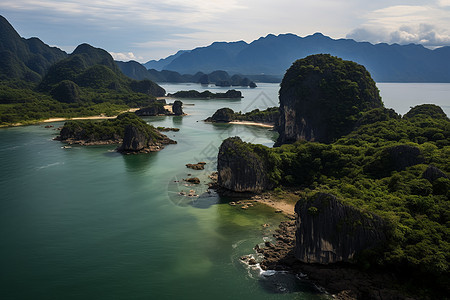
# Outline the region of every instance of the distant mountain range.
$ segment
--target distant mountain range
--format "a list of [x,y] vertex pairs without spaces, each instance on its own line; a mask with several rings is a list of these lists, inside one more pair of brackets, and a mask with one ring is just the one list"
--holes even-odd
[[154,69],[160,71],[164,69],[164,67],[171,63],[174,60],[180,56],[184,53],[190,52],[191,51],[183,50],[179,50],[176,54],[168,56],[169,57],[158,60],[152,60],[144,64],[144,66],[148,69]]
[[198,72],[209,73],[216,70],[224,70],[231,74],[273,75],[281,77],[289,66],[296,60],[312,54],[326,53],[362,64],[368,69],[374,79],[379,82],[450,82],[450,47],[443,47],[432,50],[416,44],[404,45],[379,43],[375,45],[367,42],[359,42],[349,39],[333,39],[320,33],[303,37],[292,34],[281,34],[277,36],[270,34],[248,44],[244,41],[234,42],[216,42],[206,47],[202,47],[187,51],[180,51],[164,59],[157,61],[150,61],[143,65],[148,69],[176,71],[181,74],[194,74]]
[[[235,75],[230,76],[227,72],[219,70],[206,74],[202,72],[198,72],[192,75],[190,74],[185,74],[181,75],[180,73],[174,71],[164,70],[159,71],[154,69],[147,70],[143,65],[135,61],[124,62],[116,61],[116,63],[122,72],[124,74],[132,79],[139,80],[147,79],[155,82],[162,83],[196,83],[207,84],[214,83],[218,86],[245,86],[256,87],[255,83],[250,79],[245,76]],[[270,78],[268,76],[266,82],[278,82],[279,78]],[[263,80],[258,80],[262,78],[257,78],[258,81],[265,81]]]
[[[124,74],[135,80],[147,79],[158,82],[198,82],[201,76],[220,70],[232,75],[237,74],[252,81],[279,82],[286,71],[294,61],[312,54],[326,53],[362,64],[368,69],[374,79],[379,82],[450,82],[450,47],[444,47],[431,50],[420,45],[374,44],[346,39],[335,40],[318,33],[303,38],[292,34],[283,34],[276,36],[271,34],[249,43],[243,41],[233,42],[216,42],[206,47],[202,47],[191,50],[181,50],[167,58],[156,61],[150,61],[143,65],[136,62],[111,62],[109,58],[95,63],[104,64],[115,73],[117,73],[117,65]],[[26,39],[21,37],[4,17],[0,16],[0,80],[23,80],[27,82],[40,83],[53,64],[69,57],[67,53],[55,47],[50,47],[37,38]],[[216,82],[211,75],[208,82]],[[83,58],[89,62],[88,57]]]

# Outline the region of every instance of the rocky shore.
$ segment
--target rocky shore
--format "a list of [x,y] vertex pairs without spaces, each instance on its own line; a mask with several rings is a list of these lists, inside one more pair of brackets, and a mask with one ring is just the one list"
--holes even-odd
[[[273,235],[275,242],[262,242],[254,247],[254,251],[259,255],[247,255],[240,258],[247,265],[255,265],[259,263],[262,270],[286,271],[296,275],[299,280],[307,281],[333,295],[333,299],[346,300],[366,299],[371,300],[407,300],[418,299],[411,296],[405,296],[406,292],[400,288],[402,284],[400,279],[392,273],[371,270],[370,272],[362,270],[356,265],[349,263],[320,264],[314,263],[304,263],[295,257],[296,225],[297,216],[294,211],[295,203],[292,199],[301,197],[301,191],[296,190],[286,191],[279,195],[275,192],[253,193],[244,193],[234,192],[217,186],[217,180],[216,176],[210,176],[213,181],[210,186],[223,196],[235,198],[228,204],[238,209],[250,210],[257,202],[273,207],[276,213],[283,213],[288,220],[280,223]],[[264,223],[263,228],[270,225]]]
[[410,300],[415,299],[404,295],[404,291],[397,289],[400,283],[398,278],[391,273],[371,271],[372,272],[366,272],[359,269],[354,265],[347,263],[327,264],[329,265],[301,263],[294,255],[296,227],[295,216],[290,215],[288,221],[282,221],[274,236],[276,243],[266,242],[263,247],[256,245],[254,250],[263,256],[260,266],[264,270],[288,271],[298,275],[299,280],[308,280],[323,288],[336,299],[344,300],[365,299],[371,300],[390,299],[406,299]]

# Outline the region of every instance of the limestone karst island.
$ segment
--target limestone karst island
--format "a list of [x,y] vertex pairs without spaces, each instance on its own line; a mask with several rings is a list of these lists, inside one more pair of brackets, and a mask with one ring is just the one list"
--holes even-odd
[[[138,57],[100,48],[91,38],[68,51],[35,37],[23,38],[5,17],[0,16],[0,233],[1,299],[389,299],[448,299],[450,292],[450,118],[450,46],[380,43],[331,38],[319,33],[303,37],[292,34],[268,35],[251,42],[217,42],[190,50],[180,42],[174,55],[145,63]],[[17,30],[27,28],[18,21]]]

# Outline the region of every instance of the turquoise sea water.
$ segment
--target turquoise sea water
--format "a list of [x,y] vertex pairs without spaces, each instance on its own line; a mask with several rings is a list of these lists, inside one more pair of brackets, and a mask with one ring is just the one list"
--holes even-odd
[[[74,147],[70,149],[61,149],[62,143],[52,140],[58,131],[41,125],[0,129],[0,299],[301,299],[321,299],[325,297],[292,276],[285,274],[261,276],[258,270],[250,270],[238,260],[241,255],[253,253],[252,246],[272,237],[272,232],[283,217],[263,205],[244,211],[229,205],[214,194],[205,194],[207,177],[214,170],[218,146],[225,137],[239,135],[245,140],[270,146],[276,138],[276,133],[263,128],[242,125],[206,124],[201,121],[218,109],[225,106],[245,112],[254,109],[277,105],[278,86],[274,84],[262,84],[256,89],[242,89],[245,98],[241,100],[184,100],[186,117],[147,117],[146,121],[156,126],[177,127],[181,130],[167,134],[179,143],[168,146],[159,153],[123,156],[114,152],[114,146]],[[182,181],[189,173],[202,179],[201,187],[184,186]],[[163,85],[168,92],[190,89],[202,90],[200,85]],[[206,161],[207,171],[197,171],[185,168],[185,164]],[[196,201],[176,194],[193,189],[202,196]],[[379,84],[386,106],[390,106],[382,87]],[[445,85],[447,99],[450,94],[450,85]],[[265,222],[275,226],[263,228]],[[56,128],[64,123],[52,123]],[[208,87],[216,91],[222,88]]]

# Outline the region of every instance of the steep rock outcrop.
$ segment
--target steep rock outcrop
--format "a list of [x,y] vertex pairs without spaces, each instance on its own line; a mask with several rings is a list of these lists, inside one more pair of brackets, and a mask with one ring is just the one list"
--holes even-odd
[[178,116],[183,115],[184,115],[184,113],[182,109],[183,103],[181,101],[177,100],[173,102],[172,110],[173,114]]
[[346,61],[326,54],[320,54],[310,56],[296,61],[287,71],[283,79],[279,93],[280,105],[280,125],[278,129],[280,135],[276,145],[294,142],[298,140],[307,140],[328,143],[350,132],[359,118],[362,112],[375,108],[383,106],[378,90],[368,71],[362,66],[350,61]]
[[128,125],[125,129],[125,132],[123,142],[121,146],[117,149],[121,152],[134,151],[139,151],[148,146],[149,140],[149,138],[145,132],[132,125]]
[[382,243],[385,239],[385,224],[383,220],[376,215],[368,213],[363,213],[353,207],[344,204],[338,201],[334,195],[322,193],[318,193],[310,199],[302,199],[297,202],[295,209],[297,216],[296,246],[294,250],[296,258],[303,262],[312,263],[326,264],[345,261],[346,262],[351,262],[356,254],[366,249],[374,247]]
[[273,184],[269,178],[265,160],[252,149],[250,144],[245,143],[238,137],[233,137],[224,140],[219,149],[217,171],[218,169],[218,185],[223,188],[237,192],[260,192],[264,190],[272,188]]
[[155,152],[163,149],[165,145],[177,143],[166,136],[162,134],[155,131],[150,131],[147,129],[138,126],[132,125],[128,125],[125,129],[122,145],[117,148],[117,151],[123,153],[144,153]]

